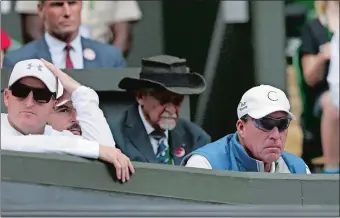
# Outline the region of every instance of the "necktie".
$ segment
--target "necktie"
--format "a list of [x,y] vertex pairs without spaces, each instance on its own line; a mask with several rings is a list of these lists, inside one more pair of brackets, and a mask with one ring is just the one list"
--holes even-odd
[[162,132],[157,132],[155,131],[151,133],[151,136],[156,140],[158,144],[158,148],[156,156],[160,163],[162,163],[167,164],[169,160],[169,150],[168,146],[166,146],[164,142],[165,140],[165,134]]
[[70,51],[72,48],[72,46],[68,44],[65,46],[66,56],[66,63],[65,65],[67,69],[72,69],[74,68],[73,65],[70,55]]

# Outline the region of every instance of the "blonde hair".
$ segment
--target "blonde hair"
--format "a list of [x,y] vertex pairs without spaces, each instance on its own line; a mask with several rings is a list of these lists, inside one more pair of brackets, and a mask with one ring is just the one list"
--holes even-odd
[[324,0],[315,0],[314,3],[315,10],[318,17],[325,16],[327,7],[328,1]]

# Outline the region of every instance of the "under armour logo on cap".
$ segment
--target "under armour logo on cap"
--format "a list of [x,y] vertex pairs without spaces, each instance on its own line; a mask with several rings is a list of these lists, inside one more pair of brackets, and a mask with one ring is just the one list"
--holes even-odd
[[27,65],[27,69],[31,70],[33,66],[34,67],[35,67],[39,70],[37,71],[42,71],[42,68],[43,66],[39,64],[40,65],[34,65],[31,63],[30,63]]

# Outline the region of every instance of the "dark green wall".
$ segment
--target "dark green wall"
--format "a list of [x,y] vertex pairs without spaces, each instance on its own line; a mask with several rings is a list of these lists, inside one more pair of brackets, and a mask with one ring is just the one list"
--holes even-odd
[[[201,0],[181,1],[163,0],[164,38],[164,49],[167,54],[183,57],[187,59],[191,71],[203,74],[211,38],[217,13],[219,2],[218,0],[203,1]],[[198,96],[191,97],[191,114],[194,118]]]
[[[254,85],[254,70],[252,41],[251,22],[242,24],[227,24],[224,36],[223,44],[220,50],[220,57],[214,82],[203,125],[204,129],[211,135],[214,140],[228,133],[235,131],[236,113],[236,109],[239,101],[243,93],[250,87]],[[191,70],[203,74],[206,61],[219,5],[219,1],[215,0],[209,1],[196,0],[190,1],[179,1],[163,0],[164,27],[164,43],[165,52],[169,54],[185,57],[188,61]],[[191,98],[191,117],[195,117],[197,97]]]
[[[23,198],[10,200],[14,195],[18,196],[30,193],[41,194],[41,199],[36,196],[30,198],[24,197],[27,204],[36,205],[42,199],[50,199],[48,203],[57,202],[61,205],[60,199],[66,196],[65,189],[63,195],[57,190],[63,187],[73,188],[75,192],[69,192],[69,198],[73,198],[73,205],[79,205],[76,200],[79,192],[83,192],[83,197],[87,196],[88,202],[97,203],[101,201],[98,195],[114,195],[118,193],[131,196],[131,201],[127,203],[127,207],[133,205],[133,198],[139,199],[143,196],[153,200],[161,203],[159,198],[169,198],[173,200],[191,201],[199,203],[215,203],[235,205],[272,205],[309,206],[313,205],[324,206],[339,206],[339,176],[335,175],[315,174],[310,175],[284,174],[271,174],[255,172],[239,172],[199,169],[161,164],[156,164],[133,162],[136,172],[131,178],[129,182],[122,184],[115,179],[116,172],[112,165],[68,155],[48,154],[42,154],[2,151],[1,158],[1,181],[9,183],[16,183],[17,189],[2,186],[2,203],[9,205],[22,202]],[[28,184],[51,186],[42,191],[32,192],[40,188],[35,186],[30,188]],[[20,183],[26,187],[20,192]],[[80,202],[86,202],[83,198]],[[66,201],[71,203],[72,199]],[[110,196],[105,198],[109,200]]]

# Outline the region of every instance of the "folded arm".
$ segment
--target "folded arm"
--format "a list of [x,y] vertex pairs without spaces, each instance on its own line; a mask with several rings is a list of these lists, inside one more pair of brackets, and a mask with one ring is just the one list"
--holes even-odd
[[9,136],[1,135],[1,149],[6,150],[26,152],[47,153],[51,153],[66,154],[96,159],[99,157],[99,144],[95,142],[82,139],[81,137],[76,136],[72,137],[64,135],[50,136],[52,135],[40,135],[18,136]]

